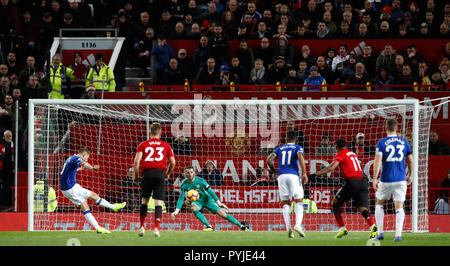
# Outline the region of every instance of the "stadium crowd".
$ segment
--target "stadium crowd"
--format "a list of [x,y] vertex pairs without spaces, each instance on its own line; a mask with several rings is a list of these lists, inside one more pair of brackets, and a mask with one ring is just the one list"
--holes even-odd
[[[19,143],[16,147],[20,155],[19,160],[23,163],[26,150],[23,138],[27,123],[27,101],[32,98],[98,98],[95,92],[99,87],[89,82],[89,76],[104,70],[109,73],[108,91],[119,91],[125,84],[125,67],[142,67],[142,78],[150,75],[147,71],[153,55],[155,64],[151,66],[156,73],[156,84],[184,84],[187,78],[189,83],[227,85],[231,83],[255,85],[261,84],[312,85],[301,89],[317,90],[320,84],[341,84],[410,85],[414,83],[425,85],[421,90],[433,90],[446,89],[449,79],[450,41],[442,49],[443,53],[437,62],[432,62],[418,51],[412,40],[420,38],[449,38],[450,16],[450,2],[434,0],[401,1],[397,0],[367,0],[363,1],[333,0],[166,0],[0,0],[0,97],[3,101],[0,110],[0,133],[9,130],[16,135],[13,125],[14,117],[19,116]],[[101,54],[95,55],[98,65],[88,66],[81,62],[81,53],[74,53],[72,62],[63,62],[59,54],[49,59],[49,52],[54,37],[58,36],[60,28],[102,28],[117,29],[118,36],[125,37],[125,42],[113,73],[105,64]],[[397,51],[394,46],[386,42],[383,50],[375,50],[368,41],[359,55],[350,51],[343,39],[381,39],[400,38],[409,43],[407,51]],[[305,44],[298,50],[289,42],[301,39],[323,39],[339,45],[339,49],[330,48],[323,54],[313,54],[310,47]],[[198,46],[190,55],[185,47],[175,51],[169,43],[179,40],[198,40]],[[72,31],[63,36],[82,37],[100,36],[94,32]],[[239,47],[233,54],[229,54],[230,42],[236,40]],[[17,115],[12,107],[17,100],[21,111]],[[257,46],[250,47],[249,41],[258,42]],[[54,82],[56,76],[60,82]]]

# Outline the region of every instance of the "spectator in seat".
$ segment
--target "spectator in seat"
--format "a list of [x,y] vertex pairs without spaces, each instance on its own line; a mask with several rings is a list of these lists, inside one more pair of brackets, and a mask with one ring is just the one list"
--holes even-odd
[[405,63],[410,64],[412,67],[414,72],[417,72],[419,63],[424,61],[424,57],[421,55],[417,53],[416,45],[414,44],[409,44],[405,55],[403,55]]
[[286,76],[288,72],[288,66],[286,66],[286,62],[283,56],[278,56],[275,61],[275,62],[269,70],[269,84],[275,84],[278,82],[282,83],[282,81]]
[[82,56],[80,52],[75,52],[73,56],[73,61],[74,59],[73,65],[69,66],[73,71],[73,75],[70,86],[68,90],[68,95],[69,95],[71,99],[80,99],[86,91],[86,78],[88,71],[89,67],[88,65],[83,63],[82,60]]
[[268,82],[268,74],[266,68],[265,68],[263,60],[258,58],[258,59],[255,60],[253,69],[250,72],[250,77],[249,84],[255,84],[253,85],[260,84],[267,84]]
[[383,50],[377,58],[376,63],[376,71],[378,72],[379,70],[382,66],[386,68],[389,74],[395,73],[395,59],[397,55],[391,44],[390,45],[389,43],[385,45]]
[[172,15],[169,10],[163,10],[161,14],[161,18],[158,24],[157,32],[159,36],[159,34],[163,34],[167,37],[170,36],[174,29],[176,21],[174,17]]
[[231,59],[231,66],[229,70],[230,73],[235,83],[240,84],[246,84],[246,83],[249,79],[249,72],[247,72],[246,68],[245,68],[241,65],[240,60],[238,56],[234,55]]
[[305,60],[301,60],[300,59],[298,68],[296,72],[299,79],[303,80],[302,85],[304,82],[304,81],[308,76],[309,75],[307,63]]
[[197,73],[200,69],[206,65],[207,60],[210,56],[211,53],[209,43],[209,37],[205,34],[204,34],[200,36],[199,47],[195,49],[193,58],[194,68],[195,73]]
[[449,30],[449,26],[448,24],[444,22],[445,23],[440,24],[439,29],[439,33],[438,37],[441,38],[448,38],[450,37]]
[[293,65],[295,57],[295,52],[294,48],[290,43],[289,45],[288,39],[285,35],[281,35],[278,39],[274,47],[274,52],[273,57],[274,55],[274,60],[279,57],[283,57],[283,59],[286,65],[291,66]]
[[222,64],[227,61],[228,55],[229,41],[227,37],[224,33],[221,25],[216,25],[213,36],[212,35],[209,41],[211,55],[215,57],[217,64]]
[[[402,66],[402,71],[400,75],[396,78],[396,84],[401,85],[412,85],[416,82],[418,81],[417,77],[414,74],[410,65],[406,64]],[[410,86],[412,87],[400,87],[396,89],[402,91],[407,90],[412,91],[414,87]]]
[[327,66],[331,69],[332,65],[333,58],[336,57],[336,50],[333,48],[328,48],[324,55]]
[[341,44],[339,47],[339,54],[333,58],[331,66],[332,71],[335,72],[336,70],[336,68],[339,63],[343,63],[347,61],[350,57],[350,56],[347,52],[347,45],[345,44]]
[[265,37],[261,39],[260,44],[257,48],[254,49],[254,57],[256,61],[256,59],[260,59],[264,62],[264,66],[267,70],[270,67],[268,66],[273,64],[274,52],[274,48],[270,47],[270,43],[269,38]]
[[[127,170],[125,178],[122,179],[120,184],[122,188],[121,199],[118,200],[121,202],[127,202],[127,204],[123,211],[132,212],[138,206],[139,202],[139,197],[132,195],[138,195],[139,191],[139,189],[133,181],[134,169],[135,168],[131,167],[127,169]],[[141,182],[141,179],[138,181]]]
[[336,22],[334,21],[330,12],[324,12],[322,16],[322,19],[328,29],[330,33],[330,36],[334,36],[338,29]]
[[201,29],[199,24],[195,22],[191,25],[191,26],[189,31],[186,34],[186,38],[192,40],[197,40],[201,38]]
[[36,75],[30,75],[29,80],[26,86],[23,88],[22,93],[23,98],[26,104],[27,103],[29,99],[44,99],[48,98],[48,93],[46,89],[46,88],[41,86]]
[[370,78],[374,78],[376,75],[376,60],[377,58],[375,54],[373,53],[372,46],[368,44],[366,44],[363,48],[363,54],[358,57],[358,62],[359,62],[363,63],[368,74]]
[[8,206],[12,206],[12,191],[11,186],[13,186],[14,174],[14,147],[12,139],[14,137],[11,130],[4,131],[2,140],[0,144],[0,158],[1,162],[0,169],[0,178],[2,182],[2,188],[0,194],[1,205]]
[[322,39],[332,38],[333,37],[328,28],[327,24],[323,21],[319,21],[317,24],[317,29],[315,33],[317,38]]
[[273,176],[273,175],[268,168],[262,168],[258,167],[256,170],[256,182],[250,185],[251,187],[256,186],[273,186],[277,185],[277,181]]
[[216,62],[214,58],[215,57],[209,57],[206,62],[206,63],[198,72],[196,76],[196,82],[199,84],[205,85],[210,84],[215,84],[217,77],[219,73],[216,67]]
[[428,154],[431,155],[450,155],[450,153],[449,148],[447,144],[439,140],[439,134],[437,130],[432,130],[430,131],[429,144],[429,149]]
[[386,68],[381,66],[374,80],[374,84],[376,84],[378,90],[391,90],[394,88],[390,87],[385,86],[395,84],[395,78],[389,74]]
[[145,77],[149,77],[149,75],[147,67],[149,66],[150,62],[150,53],[153,47],[153,42],[155,39],[155,32],[153,28],[149,27],[150,28],[145,29],[145,37],[134,46],[136,50],[138,64],[142,70],[142,74],[138,77],[144,78]]
[[[215,84],[222,85],[230,85],[231,83],[232,82],[236,84],[239,84],[238,80],[238,76],[235,74],[230,73],[230,71],[229,67],[225,64],[221,66],[219,70],[219,74],[217,77],[217,81],[216,79]],[[217,87],[219,88],[214,88],[216,92],[217,91],[226,91],[229,89],[226,87]]]
[[164,71],[168,66],[170,58],[173,58],[175,55],[173,49],[171,45],[167,44],[166,40],[166,36],[163,34],[159,34],[157,38],[157,45],[154,46],[150,52],[150,55],[154,55],[155,57],[155,65],[154,67],[156,75],[156,84],[161,84],[163,81],[163,77]]
[[184,85],[186,76],[185,75],[181,70],[178,65],[178,62],[176,58],[171,58],[169,61],[169,66],[164,70],[163,79],[163,84],[168,85]]
[[177,137],[173,139],[172,144],[173,152],[177,155],[191,155],[192,153],[192,147],[190,142],[189,139],[184,136],[185,135],[181,133]]
[[365,141],[365,137],[364,133],[359,132],[356,136],[356,139],[352,140],[350,143],[350,150],[352,151],[359,157],[363,155],[375,155],[375,151],[374,147],[369,144],[369,142]]
[[308,69],[312,66],[316,64],[316,57],[312,55],[311,54],[311,49],[308,44],[304,44],[301,48],[301,53],[300,53],[297,61],[302,61],[302,60],[306,61]]
[[222,186],[223,182],[223,177],[221,173],[217,168],[215,163],[213,159],[208,159],[205,164],[205,168],[202,169],[198,176],[204,179],[208,183],[212,186]]
[[306,86],[302,89],[305,91],[319,91],[322,89],[318,86],[321,85],[326,85],[327,83],[324,77],[323,77],[319,74],[318,69],[316,66],[312,66],[309,71],[310,71],[310,75],[305,79],[304,84],[305,85],[313,85],[313,87],[307,86]]
[[325,78],[326,82],[327,80],[329,84],[334,83],[334,77],[333,73],[330,68],[326,63],[325,57],[323,56],[318,56],[317,59],[316,65],[318,69],[320,75]]
[[0,95],[1,99],[4,99],[5,96],[12,93],[11,82],[11,80],[9,76],[2,76],[0,80]]
[[[434,213],[437,214],[450,214],[449,201],[448,195],[449,191],[447,190],[439,190],[439,196],[437,200],[435,202],[435,206]],[[439,187],[442,188],[450,188],[450,168],[447,172],[447,176],[440,182]]]
[[340,26],[336,34],[336,37],[340,39],[352,38],[352,33],[350,30],[350,26],[348,22],[344,20],[343,19],[340,23]]
[[277,33],[271,37],[274,39],[278,39],[282,36],[286,37],[286,39],[291,39],[292,37],[287,31],[287,26],[283,24],[279,24],[277,27]]
[[[286,77],[282,80],[281,84],[288,85],[296,85],[303,84],[304,80],[300,79],[297,75],[297,73],[295,67],[289,67],[288,72],[288,76]],[[294,90],[292,89],[298,90],[299,88],[287,87],[287,90]],[[302,89],[300,86],[300,91]]]
[[428,25],[426,22],[422,22],[419,27],[419,31],[417,35],[418,38],[430,38],[431,36],[428,26]]
[[261,39],[265,37],[266,38],[270,38],[274,35],[269,31],[267,30],[267,26],[265,21],[260,21],[258,22],[257,23],[257,30],[253,32],[252,37],[252,39]]
[[21,87],[25,86],[27,82],[30,75],[35,74],[36,74],[35,59],[33,56],[28,56],[26,60],[26,64],[25,68],[21,70],[20,74],[18,75],[19,81],[19,87]]
[[377,37],[380,38],[393,38],[394,36],[392,32],[390,24],[386,21],[382,21],[380,24],[380,28],[379,28]]
[[[364,85],[366,85],[369,81],[371,84],[371,80],[370,78],[365,70],[365,67],[363,63],[359,62],[357,62],[355,68],[355,73],[351,76],[349,78],[347,82],[349,83],[347,84]],[[363,86],[358,88],[354,88],[352,89],[359,90],[365,90],[367,89]]]
[[446,82],[443,81],[440,70],[436,68],[437,69],[431,69],[430,74],[430,84],[433,85],[438,85],[436,86],[432,86],[430,87],[430,91],[438,91],[442,90],[446,88]]
[[321,141],[319,145],[319,146],[316,147],[315,152],[316,155],[332,155],[336,154],[336,149],[334,144],[330,141],[330,137],[329,133],[324,133],[321,137]]
[[80,99],[100,99],[100,96],[96,94],[96,89],[94,85],[92,84],[90,84],[86,87],[85,92],[81,97]]
[[234,56],[238,56],[241,65],[245,68],[245,69],[248,74],[254,65],[254,59],[255,61],[254,54],[252,48],[249,47],[247,41],[243,39],[244,40],[240,40],[239,45],[239,49],[235,52]]
[[177,57],[178,65],[181,71],[189,81],[190,85],[192,82],[193,77],[194,79],[194,64],[192,58],[188,56],[187,51],[185,48],[181,48],[178,50]]
[[175,30],[170,33],[170,39],[173,40],[183,40],[187,39],[187,36],[184,24],[181,22],[177,22],[175,25],[174,29]]

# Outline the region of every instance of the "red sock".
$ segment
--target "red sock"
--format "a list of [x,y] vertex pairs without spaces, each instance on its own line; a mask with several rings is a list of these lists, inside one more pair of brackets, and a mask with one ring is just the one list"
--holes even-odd
[[142,215],[141,213],[140,218],[140,227],[143,227],[145,223],[146,214]]
[[369,226],[373,226],[371,225],[375,224],[375,221],[372,215],[370,216],[366,219],[366,221]]
[[336,220],[339,227],[344,227],[345,225],[340,212],[335,212],[334,215]]
[[159,217],[155,217],[155,228],[159,230],[160,230],[160,224],[161,218]]

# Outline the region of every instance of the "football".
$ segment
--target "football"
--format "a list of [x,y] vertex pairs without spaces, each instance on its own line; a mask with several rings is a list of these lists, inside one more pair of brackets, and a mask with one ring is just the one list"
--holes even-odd
[[194,202],[198,200],[200,195],[198,191],[193,189],[191,190],[189,190],[187,194],[187,199],[192,202]]

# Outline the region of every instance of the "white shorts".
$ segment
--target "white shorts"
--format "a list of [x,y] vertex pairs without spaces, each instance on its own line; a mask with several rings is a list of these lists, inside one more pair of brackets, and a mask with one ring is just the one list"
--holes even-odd
[[278,177],[278,183],[280,196],[281,200],[290,200],[292,196],[295,199],[301,199],[304,197],[304,193],[303,188],[298,175],[290,174],[284,174],[279,176]]
[[378,189],[376,192],[376,198],[379,200],[389,200],[392,194],[393,196],[393,200],[397,202],[404,202],[406,198],[407,185],[407,181],[400,181],[398,182],[379,182],[378,185]]
[[91,191],[82,187],[78,184],[75,184],[71,189],[65,190],[62,191],[63,195],[71,201],[76,205],[80,205],[84,202],[90,197],[91,193]]

